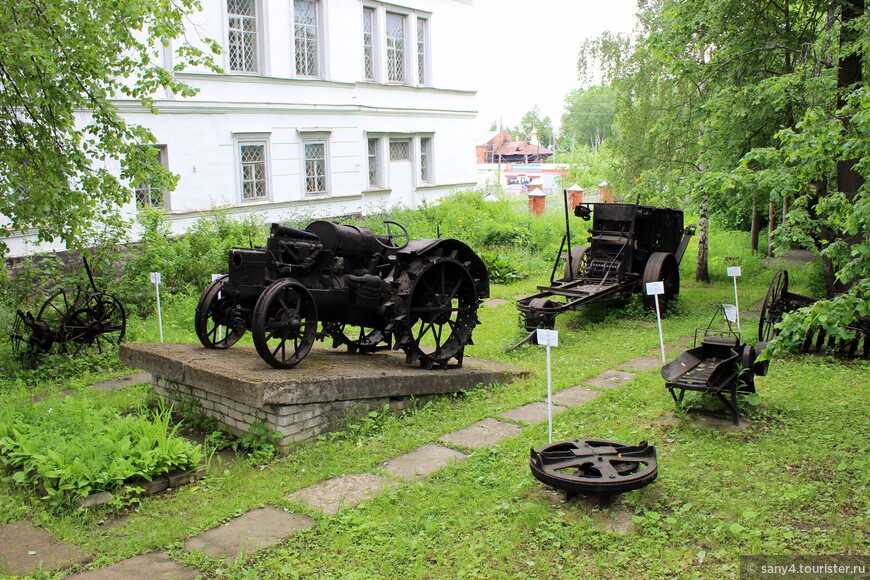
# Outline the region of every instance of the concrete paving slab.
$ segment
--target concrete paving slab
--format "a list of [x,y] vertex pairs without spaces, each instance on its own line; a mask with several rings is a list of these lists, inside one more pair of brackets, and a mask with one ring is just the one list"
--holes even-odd
[[645,372],[662,369],[663,364],[660,356],[640,356],[623,363],[619,365],[619,368],[627,371],[640,372]]
[[344,508],[349,508],[364,500],[368,499],[384,489],[398,485],[395,481],[373,474],[366,473],[362,474],[351,474],[327,480],[297,491],[288,496],[289,501],[300,501],[319,509],[326,514],[333,514]]
[[501,305],[510,303],[510,301],[504,299],[492,298],[482,302],[482,306],[487,307],[496,307]]
[[[547,402],[533,402],[503,413],[498,417],[516,421],[521,421],[532,424],[535,424],[547,421],[548,415]],[[553,404],[552,411],[554,415],[565,411],[566,407]]]
[[484,447],[497,443],[503,439],[516,435],[522,430],[518,425],[501,422],[491,418],[487,418],[458,431],[441,436],[438,441],[473,449]]
[[0,573],[7,572],[12,575],[24,576],[41,569],[50,570],[68,566],[77,562],[83,557],[80,547],[56,540],[49,532],[35,526],[29,522],[24,520],[0,526]]
[[460,461],[467,458],[465,454],[453,449],[430,443],[403,455],[391,459],[382,464],[382,469],[391,475],[410,481],[420,480],[449,463]]
[[96,570],[82,572],[68,577],[67,580],[152,580],[156,579],[165,580],[193,580],[201,576],[201,572],[196,569],[187,567],[173,561],[167,554],[160,552],[155,552],[134,557]]
[[587,403],[602,394],[601,391],[594,390],[584,386],[574,386],[558,392],[553,395],[553,402],[562,405],[570,407],[573,406],[579,406]]
[[633,373],[611,369],[604,371],[595,377],[582,381],[587,385],[600,388],[610,388],[619,386],[629,381],[634,379],[636,375]]
[[235,519],[187,540],[184,545],[187,549],[200,551],[211,556],[234,560],[242,551],[249,552],[276,544],[289,535],[314,525],[315,520],[307,516],[289,512],[273,507],[266,507],[250,511]]
[[90,388],[101,391],[110,391],[135,385],[148,384],[152,383],[152,377],[151,373],[146,372],[142,372],[124,376],[119,378],[92,384]]

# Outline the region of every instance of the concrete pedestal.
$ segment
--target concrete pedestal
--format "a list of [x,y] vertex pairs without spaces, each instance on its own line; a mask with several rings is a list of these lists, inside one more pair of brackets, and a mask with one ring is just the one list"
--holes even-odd
[[120,345],[120,359],[127,365],[145,370],[153,374],[153,392],[176,405],[198,404],[204,414],[215,418],[219,423],[238,435],[246,435],[254,423],[262,423],[266,429],[281,435],[276,444],[286,452],[293,444],[312,439],[318,435],[342,427],[347,421],[387,406],[398,413],[435,395],[469,390],[479,385],[509,382],[529,372],[516,366],[465,357],[462,368],[427,370],[404,364],[404,353],[386,351],[362,355],[316,346],[295,369],[282,370],[270,368],[250,346],[237,345],[225,350],[214,350],[191,344],[139,343]]

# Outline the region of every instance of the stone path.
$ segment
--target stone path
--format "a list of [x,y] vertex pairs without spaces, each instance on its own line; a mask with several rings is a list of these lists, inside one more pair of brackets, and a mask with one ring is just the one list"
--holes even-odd
[[[417,481],[444,467],[466,459],[473,450],[487,447],[519,434],[526,426],[547,421],[547,405],[545,401],[535,401],[501,413],[495,418],[486,418],[460,430],[442,435],[435,441],[389,460],[379,466],[380,475],[372,473],[350,474],[320,482],[290,494],[287,499],[314,508],[327,516],[352,507],[387,489],[409,481]],[[184,545],[186,549],[227,561],[279,542],[296,532],[316,525],[316,518],[269,506],[253,510],[187,540]],[[0,526],[0,570],[23,576],[38,570],[62,569],[84,561],[86,556],[78,547],[55,540],[51,535],[26,521]],[[616,388],[635,378],[636,373],[657,371],[662,363],[657,350],[623,363],[586,380],[582,384],[556,392],[553,397],[553,416],[571,407],[588,404],[608,389]],[[128,559],[100,569],[78,573],[68,578],[87,580],[115,579],[150,580],[158,579],[185,580],[196,578],[200,571],[175,563],[166,553],[156,552]],[[633,528],[621,512],[605,524],[609,529],[628,534]],[[100,389],[111,389],[138,383],[142,376],[94,386]],[[667,345],[668,350],[683,349],[684,340]]]

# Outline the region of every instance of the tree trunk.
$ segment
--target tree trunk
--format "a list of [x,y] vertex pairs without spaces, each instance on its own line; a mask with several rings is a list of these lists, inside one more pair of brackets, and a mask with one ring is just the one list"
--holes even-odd
[[708,258],[708,198],[703,194],[699,210],[698,237],[698,254],[696,274],[696,281],[700,282],[709,283]]
[[761,222],[761,217],[757,205],[757,201],[753,199],[752,217],[750,239],[751,251],[756,252],[758,251],[759,233]]
[[776,228],[776,207],[775,202],[771,199],[769,206],[769,214],[768,237],[768,245],[767,256],[771,259],[774,255],[773,244],[775,228]]

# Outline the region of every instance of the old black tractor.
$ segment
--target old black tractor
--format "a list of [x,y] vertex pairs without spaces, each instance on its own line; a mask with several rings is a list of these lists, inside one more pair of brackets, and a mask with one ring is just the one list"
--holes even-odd
[[[575,309],[594,300],[639,292],[647,282],[663,281],[664,293],[658,297],[663,309],[678,295],[680,287],[679,266],[682,257],[695,230],[694,226],[683,227],[683,213],[679,210],[631,204],[602,203],[577,205],[573,214],[587,221],[592,217],[592,225],[587,245],[572,246],[566,202],[566,230],[550,276],[550,286],[538,286],[539,293],[518,300],[517,305],[523,319],[523,325],[532,337],[537,328],[552,329],[558,314]],[[654,308],[654,297],[643,293],[644,306]]]
[[229,250],[229,273],[213,281],[204,291],[196,311],[195,328],[201,343],[208,348],[228,349],[250,329],[256,350],[263,360],[275,368],[293,368],[308,354],[315,340],[332,339],[332,347],[346,346],[350,352],[371,352],[382,348],[403,349],[408,365],[417,362],[424,368],[445,367],[454,358],[461,367],[465,344],[470,344],[480,301],[489,295],[489,280],[483,261],[465,244],[455,239],[428,239],[412,241],[405,226],[385,220],[386,234],[377,235],[367,227],[316,220],[303,229],[273,223],[266,248],[236,248]]

